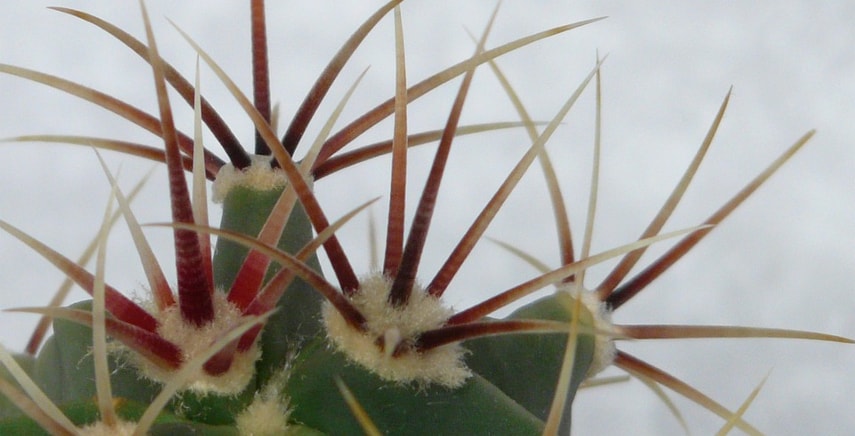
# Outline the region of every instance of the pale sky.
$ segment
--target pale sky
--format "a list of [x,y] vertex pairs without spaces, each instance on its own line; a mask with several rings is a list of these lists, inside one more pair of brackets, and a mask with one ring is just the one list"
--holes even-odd
[[[848,2],[783,1],[761,7],[759,2],[592,2],[507,0],[502,4],[488,46],[497,45],[550,27],[599,16],[610,18],[512,53],[499,61],[536,120],[549,120],[594,64],[596,53],[609,55],[603,66],[603,142],[599,204],[591,249],[596,252],[636,239],[664,201],[700,143],[730,85],[734,92],[719,135],[667,231],[697,225],[807,130],[819,131],[807,147],[673,269],[613,315],[617,324],[721,324],[804,329],[855,337],[855,296],[851,276],[855,268],[855,152],[851,117],[855,114],[855,5]],[[855,347],[777,340],[698,340],[618,344],[624,349],[682,379],[735,410],[768,372],[769,380],[745,418],[769,434],[841,434],[855,426],[849,395],[855,388]],[[143,38],[137,2],[108,0],[82,2],[33,0],[0,3],[0,61],[76,80],[155,112],[149,67],[102,31],[45,6],[81,7]],[[6,170],[0,173],[0,217],[75,259],[98,226],[110,190],[93,153],[82,147],[3,143],[0,152]],[[331,54],[380,2],[270,2],[268,9],[273,98],[281,104],[284,125]],[[523,131],[505,131],[461,139],[452,153],[420,275],[427,282],[528,144]],[[170,18],[208,50],[245,91],[249,92],[248,15],[245,2],[169,1],[148,1],[162,55],[191,78],[196,55],[164,18]],[[154,136],[91,104],[16,77],[1,75],[0,80],[0,138],[33,133],[86,134],[160,145]],[[494,1],[405,1],[403,8],[409,81],[413,83],[470,55],[474,47],[465,30],[480,34],[494,6]],[[573,425],[576,434],[681,434],[680,425],[641,382],[635,380],[578,394]],[[590,175],[594,101],[590,88],[547,146],[555,162],[579,247],[584,226]],[[486,234],[519,246],[553,266],[558,266],[554,227],[540,169],[535,164]],[[393,95],[392,18],[386,18],[349,62],[318,114],[321,121],[360,73],[370,66],[338,126]],[[481,242],[446,293],[447,302],[461,309],[534,276],[534,270],[488,241]],[[61,280],[59,272],[9,235],[0,235],[0,308],[44,305]],[[330,217],[337,217],[374,196],[385,196],[373,210],[381,223],[388,194],[387,158],[317,182],[316,190]],[[490,70],[478,70],[462,122],[515,121],[515,114]],[[110,239],[107,282],[130,294],[142,294],[145,279],[122,224]],[[410,107],[411,132],[441,127],[456,89],[457,81]],[[202,68],[202,88],[247,145],[252,141],[251,124],[208,69]],[[164,168],[158,167],[134,209],[143,223],[168,219]],[[357,271],[368,272],[367,216],[362,216],[345,228],[342,239]],[[34,315],[0,313],[0,338],[9,349],[21,350],[35,321]],[[722,420],[673,394],[694,434],[713,434]],[[153,165],[106,151],[108,161],[127,189]],[[413,210],[433,148],[429,146],[411,154],[408,210]],[[147,229],[167,274],[173,274],[169,231]],[[363,145],[390,136],[391,123],[384,123],[356,142]],[[189,133],[191,110],[173,99],[181,129]],[[591,287],[608,269],[603,267],[588,272]],[[306,137],[310,141],[323,124],[315,121]],[[648,262],[667,247],[667,242],[644,257]],[[205,145],[220,153],[211,137]]]

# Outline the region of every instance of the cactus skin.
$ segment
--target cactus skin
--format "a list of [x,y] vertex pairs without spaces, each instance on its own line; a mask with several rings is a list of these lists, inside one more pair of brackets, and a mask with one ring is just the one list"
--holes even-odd
[[[204,395],[182,392],[172,399],[149,430],[150,434],[241,434],[235,419],[287,368],[287,378],[280,387],[281,401],[289,406],[290,434],[362,434],[364,429],[338,391],[336,380],[342,380],[354,393],[371,420],[385,432],[408,434],[539,434],[549,431],[550,409],[567,338],[566,333],[526,333],[464,337],[464,346],[469,351],[466,362],[474,374],[462,387],[451,388],[384,381],[370,371],[355,364],[329,346],[319,315],[323,297],[305,281],[297,278],[277,303],[278,310],[266,323],[260,339],[262,358],[255,364],[255,376],[243,392],[233,396]],[[77,426],[100,420],[100,412],[95,401],[96,389],[89,352],[92,345],[92,328],[56,318],[53,337],[48,340],[37,357],[19,356],[33,379]],[[572,404],[580,385],[596,365],[596,316],[591,310],[583,309],[578,320],[570,316],[573,297],[560,291],[522,307],[501,321],[546,320],[581,326],[574,351],[574,365],[559,427],[562,434],[570,430]],[[255,237],[283,189],[263,190],[236,188],[224,198],[224,213],[220,228]],[[160,385],[139,377],[134,368],[115,355],[111,357],[113,395],[119,402],[118,415],[134,422],[160,389]],[[229,290],[248,249],[223,237],[218,238],[213,260],[215,289]],[[277,246],[285,253],[294,253],[313,238],[313,220],[299,203],[292,213]],[[18,434],[39,433],[34,421],[19,416],[14,405],[1,405],[0,433],[7,431]],[[313,271],[322,272],[316,255],[305,262]],[[88,301],[71,306],[86,310],[92,306]],[[268,279],[281,266],[273,264],[266,274]],[[736,424],[747,427],[737,416]],[[624,355],[623,364],[631,361]]]
[[[562,359],[567,342],[565,334],[542,334],[544,335],[502,336],[478,338],[467,341],[466,346],[471,352],[467,364],[474,370],[492,382],[509,396],[541,420],[546,420],[556,388],[555,381],[561,369]],[[582,333],[578,336],[572,380],[561,426],[562,434],[569,434],[572,403],[581,382],[586,379],[595,354],[595,335]],[[572,314],[568,300],[572,300],[568,294],[561,292],[547,296],[518,309],[509,315],[508,319],[546,319],[570,323]],[[584,309],[581,321],[581,325],[593,325],[592,314]]]
[[[329,349],[320,324],[317,320],[321,300],[315,291],[305,292],[306,283],[299,281],[291,285],[280,303],[282,315],[305,315],[301,320],[272,318],[262,337],[264,356],[257,364],[257,380],[236,397],[219,397],[215,395],[199,398],[190,393],[181,394],[162,415],[163,423],[152,427],[152,435],[191,429],[213,435],[239,434],[233,419],[251,402],[253,394],[265,384],[275,370],[289,364],[289,380],[283,392],[288,397],[294,420],[306,424],[306,433],[313,428],[327,434],[361,434],[361,429],[338,394],[334,381],[337,376],[350,386],[377,424],[395,433],[418,434],[451,434],[457,430],[472,434],[540,434],[545,416],[539,409],[539,418],[524,409],[538,407],[552,398],[552,393],[530,383],[553,385],[558,367],[547,359],[543,366],[532,366],[526,355],[561,356],[565,341],[564,335],[520,335],[489,337],[471,341],[473,370],[483,366],[490,375],[473,377],[463,387],[453,390],[441,387],[424,389],[416,385],[407,386],[384,381]],[[35,361],[32,377],[78,425],[98,420],[98,410],[92,400],[95,394],[91,354],[92,330],[86,326],[59,319],[54,322],[54,336],[48,340]],[[264,218],[281,192],[238,190],[224,201],[223,227],[249,234],[257,233],[260,223],[249,211],[263,211],[255,216]],[[149,403],[159,390],[157,385],[141,377],[118,357],[112,363],[111,381],[116,397],[128,402],[127,419],[139,418],[141,405]],[[298,209],[292,216],[279,244],[287,251],[310,239],[311,231],[303,214]],[[546,299],[517,310],[510,318],[537,318],[567,321],[566,312],[556,314],[551,299]],[[247,252],[236,245],[220,244],[214,257],[224,264],[239,265]],[[38,426],[15,415],[13,405],[2,413],[15,416],[1,421],[0,428],[28,432]],[[584,374],[591,360],[592,342],[590,336],[577,347],[577,373]],[[490,381],[532,386],[527,398],[508,396]],[[218,287],[228,288],[234,274],[217,276]],[[503,373],[490,368],[489,361],[502,361]],[[91,310],[90,301],[70,306],[77,309]],[[389,404],[396,405],[390,413]]]
[[[256,367],[258,379],[256,385],[260,388],[274,372],[288,362],[288,357],[299,344],[318,335],[322,328],[317,314],[323,298],[299,277],[290,285],[278,303],[280,310],[270,318],[261,338],[262,356]],[[232,230],[251,236],[258,235],[274,204],[283,190],[258,191],[245,187],[234,187],[224,199],[221,228]],[[226,239],[218,239],[213,258],[214,277],[215,285],[221,289],[230,289],[239,268],[247,253],[247,248]],[[288,253],[295,253],[312,238],[312,228],[301,206],[296,204],[278,244],[280,249]],[[307,264],[317,271],[321,271],[317,256],[313,255]],[[267,281],[279,267],[275,262],[268,270]],[[291,308],[305,308],[305,310],[288,310]]]

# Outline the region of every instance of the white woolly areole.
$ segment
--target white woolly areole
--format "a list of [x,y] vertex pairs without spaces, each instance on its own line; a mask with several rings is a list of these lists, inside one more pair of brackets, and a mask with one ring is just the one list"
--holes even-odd
[[133,435],[137,427],[136,423],[129,422],[120,420],[116,425],[110,426],[101,421],[90,424],[78,430],[77,434],[80,436],[129,436]]
[[[437,384],[452,388],[461,386],[471,373],[462,360],[465,350],[457,342],[420,352],[407,350],[394,357],[391,352],[400,344],[407,345],[422,333],[442,326],[453,313],[452,308],[445,307],[439,299],[428,294],[418,285],[414,286],[407,305],[397,308],[386,302],[393,282],[378,272],[363,279],[359,290],[349,300],[367,319],[367,332],[360,332],[351,327],[331,304],[325,303],[322,312],[328,337],[334,346],[348,357],[386,380],[402,383],[415,382],[422,385]],[[378,337],[384,346],[377,346]]]
[[595,293],[585,290],[578,293],[572,285],[559,288],[559,292],[568,292],[575,299],[580,299],[585,308],[589,311],[593,319],[593,324],[591,327],[597,330],[594,342],[594,352],[592,361],[587,374],[588,378],[592,377],[612,364],[616,355],[616,349],[613,338],[598,332],[614,332],[615,330],[611,321],[611,312],[607,309],[606,304],[597,298]]
[[235,423],[240,435],[251,436],[277,436],[287,434],[288,428],[288,418],[290,414],[288,407],[288,400],[283,391],[287,375],[286,370],[281,370],[272,377],[262,390],[256,392],[252,403],[243,411],[235,417]]
[[279,168],[271,168],[270,164],[272,160],[272,156],[265,156],[251,155],[252,162],[250,166],[242,170],[237,169],[231,164],[226,164],[220,169],[212,186],[212,200],[220,204],[232,189],[239,186],[250,188],[259,191],[267,191],[284,187],[287,182],[287,177],[284,171]]
[[[228,301],[225,293],[216,290],[213,294],[213,301],[215,317],[213,321],[201,327],[187,323],[182,319],[178,305],[174,305],[160,312],[155,315],[160,323],[156,333],[178,346],[182,352],[182,361],[187,362],[207,350],[209,346],[243,321],[241,313],[238,308]],[[200,368],[186,389],[202,394],[213,393],[229,395],[241,392],[253,377],[255,369],[254,363],[260,358],[260,351],[256,343],[250,349],[235,354],[230,368],[222,374],[215,376],[210,375]],[[137,366],[145,377],[164,383],[174,375],[174,371],[165,370],[152,364],[145,359],[131,353]]]

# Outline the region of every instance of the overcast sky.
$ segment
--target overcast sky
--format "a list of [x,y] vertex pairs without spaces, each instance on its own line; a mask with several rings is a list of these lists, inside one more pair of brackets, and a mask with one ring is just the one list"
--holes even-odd
[[[603,145],[599,205],[592,246],[595,253],[635,239],[664,201],[703,138],[726,91],[733,85],[733,96],[722,129],[668,230],[697,225],[806,131],[815,128],[819,133],[786,167],[673,269],[614,315],[617,323],[725,324],[806,329],[855,337],[855,296],[851,276],[855,268],[855,154],[852,119],[855,114],[855,5],[848,2],[781,1],[762,9],[757,2],[591,2],[507,0],[501,7],[489,45],[495,45],[554,26],[599,16],[610,18],[510,54],[499,61],[535,119],[549,120],[593,65],[597,52],[609,55],[603,66]],[[855,347],[778,340],[700,340],[620,344],[620,348],[668,371],[734,410],[768,372],[768,383],[745,417],[768,434],[841,434],[855,426],[849,395],[855,388]],[[92,26],[44,6],[79,6],[143,38],[137,2],[109,0],[81,2],[32,0],[0,3],[0,61],[73,79],[155,112],[150,70],[135,55]],[[80,147],[31,144],[0,144],[0,218],[20,227],[70,257],[75,258],[97,228],[109,191],[93,152]],[[268,7],[273,98],[281,103],[284,125],[331,54],[380,2],[276,2]],[[523,131],[507,131],[459,140],[452,154],[420,274],[427,282],[527,145]],[[163,56],[191,78],[196,55],[164,18],[168,17],[195,38],[249,92],[248,14],[244,2],[164,1],[148,2]],[[159,145],[155,137],[95,106],[17,77],[0,76],[0,137],[37,133],[86,134]],[[474,47],[465,30],[480,34],[494,6],[494,1],[406,1],[403,7],[409,81],[413,83],[470,55]],[[650,391],[635,381],[585,391],[577,397],[573,424],[577,434],[679,434],[680,426]],[[540,169],[535,165],[486,233],[525,249],[552,266],[558,266],[555,231]],[[590,172],[594,103],[589,90],[549,144],[579,242],[584,227]],[[364,68],[371,67],[344,114],[347,122],[393,93],[392,21],[388,17],[364,43],[341,75],[319,114],[323,118]],[[486,240],[477,247],[446,294],[449,303],[461,309],[534,276],[535,271]],[[0,235],[0,307],[44,305],[62,278],[52,267],[9,235]],[[374,196],[385,195],[373,212],[382,218],[388,181],[388,159],[380,160],[318,182],[316,190],[330,216],[337,217]],[[480,69],[463,115],[464,123],[515,120],[515,114],[490,71]],[[107,282],[131,294],[143,292],[144,276],[121,224],[111,237]],[[441,127],[456,89],[456,81],[410,108],[411,132]],[[202,68],[202,88],[247,145],[252,137],[250,123],[208,69]],[[168,219],[164,169],[159,166],[134,209],[144,223]],[[367,217],[362,216],[343,231],[344,246],[358,271],[368,272]],[[22,349],[35,318],[31,315],[2,313],[0,317],[0,337],[9,348]],[[722,423],[715,416],[673,394],[695,434],[710,434]],[[104,153],[127,189],[153,166],[123,155]],[[432,147],[412,153],[409,211],[415,203]],[[148,229],[166,271],[172,275],[169,231]],[[386,122],[356,142],[364,144],[391,135]],[[191,110],[175,102],[181,129],[189,132]],[[609,270],[603,267],[589,271],[589,286]],[[309,140],[323,123],[310,125]]]

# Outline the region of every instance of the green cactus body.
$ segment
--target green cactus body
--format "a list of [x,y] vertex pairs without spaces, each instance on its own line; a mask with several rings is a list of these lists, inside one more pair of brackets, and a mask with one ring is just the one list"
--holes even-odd
[[[3,220],[0,227],[52,263],[94,298],[63,308],[21,309],[53,317],[53,334],[40,349],[13,357],[0,347],[0,358],[8,370],[0,378],[0,434],[129,434],[136,428],[154,435],[350,435],[382,433],[416,435],[570,434],[573,402],[583,382],[612,364],[651,385],[664,385],[721,416],[729,425],[756,434],[740,411],[732,411],[672,376],[614,347],[619,338],[786,337],[850,343],[843,337],[798,331],[718,326],[624,326],[611,324],[611,315],[689,251],[811,138],[809,131],[700,226],[662,235],[662,228],[682,196],[712,140],[730,97],[725,99],[697,155],[669,199],[636,242],[591,255],[592,226],[586,228],[580,256],[575,256],[569,222],[545,145],[590,83],[596,83],[595,156],[600,152],[600,59],[548,123],[534,123],[495,63],[500,55],[598,20],[585,20],[541,32],[491,49],[484,47],[489,25],[471,58],[407,88],[400,1],[390,1],[367,19],[325,69],[280,141],[269,104],[263,1],[252,0],[255,101],[251,102],[204,51],[184,35],[245,111],[257,131],[255,155],[245,151],[213,109],[180,74],[160,58],[145,8],[146,43],[85,12],[60,9],[104,30],[143,57],[152,67],[160,117],[149,115],[105,95],[66,80],[2,64],[0,72],[52,86],[112,110],[162,138],[165,151],[98,138],[42,135],[17,139],[91,144],[165,162],[168,172],[178,285],[167,284],[122,191],[105,165],[113,190],[96,242],[98,257],[94,274]],[[457,313],[441,299],[453,278],[535,159],[541,162],[555,209],[562,259],[554,270],[523,253],[521,257],[540,268],[541,274]],[[426,287],[421,285],[419,268],[452,143],[458,135],[505,128],[509,125],[527,128],[532,142]],[[357,275],[336,236],[340,226],[368,204],[331,223],[312,189],[322,176],[384,153],[392,156],[385,257],[382,269]],[[375,25],[394,9],[397,77],[393,97],[332,135],[327,131],[301,162],[293,157],[308,124],[344,64]],[[150,283],[151,301],[138,304],[104,283],[103,259],[114,201],[130,229]],[[475,69],[486,62],[494,69],[519,115],[521,122],[458,126]],[[406,118],[409,103],[456,77],[463,77],[445,126],[438,130],[408,134]],[[435,140],[440,142],[405,239],[408,147]],[[200,139],[176,131],[166,86],[171,86],[194,108],[199,132],[203,119],[230,159],[229,165],[202,147]],[[392,140],[340,154],[339,150],[386,117],[394,117]],[[207,197],[188,188],[185,171],[191,167],[198,187],[213,179],[214,201],[223,203],[222,221],[217,229],[207,226]],[[683,238],[642,272],[624,281],[648,245],[679,236]],[[621,262],[599,286],[585,288],[586,269],[619,256]],[[504,318],[492,318],[495,312],[554,285],[555,291],[520,307]],[[316,250],[324,251],[333,271],[323,271]],[[109,335],[109,343],[92,339]]]
[[[317,336],[321,329],[318,314],[310,308],[319,308],[323,297],[316,292],[304,281],[297,278],[287,289],[278,304],[279,310],[270,318],[261,338],[262,356],[256,367],[259,378],[257,384],[261,385],[279,368],[286,364],[290,355],[298,345]],[[232,230],[251,236],[258,234],[284,188],[260,191],[244,186],[240,186],[230,190],[223,200],[223,213],[221,228]],[[218,239],[213,258],[214,282],[219,289],[230,289],[240,267],[248,251],[246,247],[226,239]],[[312,228],[302,208],[297,204],[289,219],[278,245],[285,252],[294,254],[312,238]],[[317,271],[321,270],[316,255],[312,256],[306,263]],[[265,275],[268,280],[280,267],[274,262]],[[294,310],[290,308],[305,308],[305,310]]]
[[[233,396],[180,394],[151,430],[153,435],[192,429],[213,435],[239,434],[234,419],[253,401],[253,395],[269,382],[273,373],[288,366],[287,381],[282,388],[283,401],[288,402],[292,419],[305,425],[294,429],[310,433],[313,428],[325,434],[361,434],[362,430],[338,392],[334,380],[341,379],[350,387],[378,426],[396,434],[450,434],[459,431],[469,434],[540,434],[554,387],[567,334],[491,336],[470,341],[468,364],[477,373],[459,388],[429,387],[385,381],[329,348],[319,318],[321,298],[302,281],[294,281],[279,302],[279,311],[269,320],[261,339],[263,356],[256,366],[258,376],[243,393]],[[96,391],[91,355],[92,331],[89,327],[64,320],[55,320],[54,336],[48,340],[32,367],[32,377],[75,423],[81,425],[97,421],[99,412],[92,399]],[[223,228],[251,235],[257,234],[283,189],[262,191],[242,187],[231,190],[224,200]],[[115,395],[127,403],[118,411],[127,419],[139,418],[143,408],[158,393],[158,384],[142,378],[120,355],[113,359],[111,379]],[[220,238],[214,257],[215,271],[231,271],[214,276],[218,287],[228,289],[248,250],[239,244]],[[570,319],[565,294],[557,294],[517,310],[508,319],[546,319],[566,322]],[[278,246],[285,251],[294,252],[312,237],[304,212],[298,209],[291,216]],[[592,360],[594,339],[586,333],[577,348],[575,379],[582,380]],[[16,416],[16,407],[10,405],[1,412],[10,417],[0,423],[0,429],[37,433],[38,426],[28,419]],[[72,305],[75,309],[92,310],[90,301]],[[592,318],[588,313],[582,323],[589,326]],[[540,356],[534,366],[531,356]],[[574,395],[578,380],[569,394]]]
[[[498,336],[469,340],[465,346],[472,352],[466,363],[474,370],[485,377],[534,415],[543,420],[547,419],[556,388],[555,382],[560,371],[567,340],[565,334],[541,334],[520,336]],[[508,316],[512,319],[545,319],[564,322],[571,322],[573,300],[567,292],[560,292],[531,303],[518,309]],[[562,428],[563,432],[569,433],[572,401],[579,386],[587,377],[595,355],[595,335],[586,333],[580,335],[576,345],[574,365]],[[585,307],[579,324],[590,327],[594,325],[592,314]]]

